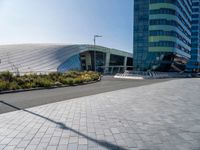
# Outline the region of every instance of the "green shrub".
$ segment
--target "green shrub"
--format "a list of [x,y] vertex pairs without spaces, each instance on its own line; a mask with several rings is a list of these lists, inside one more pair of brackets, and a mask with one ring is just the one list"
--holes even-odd
[[36,85],[36,86],[41,87],[50,87],[54,84],[53,83],[52,81],[45,78],[41,78],[43,77],[39,78],[35,81]]
[[26,89],[35,88],[36,86],[37,85],[33,82],[27,82],[21,85],[21,87],[22,89]]
[[61,73],[53,72],[55,73],[50,73],[49,76],[51,80],[56,81],[57,81],[60,76],[62,76],[62,73]]
[[0,73],[0,79],[4,81],[12,82],[14,79],[15,78],[11,72],[8,71]]
[[0,81],[0,91],[7,90],[9,89],[9,83],[5,81]]
[[54,81],[54,86],[62,86],[63,84],[61,82],[57,81],[55,83]]
[[9,84],[9,90],[16,90],[22,88],[16,83],[18,82],[12,82],[10,83]]
[[98,80],[100,76],[97,74],[91,74],[91,77],[93,81],[96,80]]
[[73,81],[74,84],[80,84],[84,82],[82,78],[78,77],[80,78],[75,78]]
[[60,81],[62,84],[67,85],[73,85],[74,83],[74,82],[73,78],[61,78]]
[[90,75],[86,73],[85,73],[81,75],[81,77],[84,82],[88,82],[92,80]]
[[80,76],[80,72],[78,71],[69,71],[65,73],[64,72],[63,76],[69,78],[75,78],[79,76]]
[[61,75],[58,79],[58,83],[59,82],[62,84],[64,84],[65,80],[64,82],[64,79],[67,79],[62,76]]
[[68,78],[67,81],[68,85],[74,85],[74,80],[70,78]]
[[22,85],[28,82],[29,82],[31,81],[24,77],[18,77],[17,76],[16,81],[18,84],[19,85],[21,86]]

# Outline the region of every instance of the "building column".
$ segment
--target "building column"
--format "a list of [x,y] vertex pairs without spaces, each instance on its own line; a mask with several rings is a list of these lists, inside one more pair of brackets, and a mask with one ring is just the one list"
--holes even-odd
[[127,68],[127,56],[125,56],[124,59],[124,72]]
[[107,52],[106,55],[105,66],[104,73],[107,73],[109,70],[110,56],[110,52]]

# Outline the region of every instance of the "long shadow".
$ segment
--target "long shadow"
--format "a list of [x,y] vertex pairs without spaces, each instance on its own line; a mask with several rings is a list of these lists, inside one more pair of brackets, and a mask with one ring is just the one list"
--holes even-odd
[[128,149],[121,147],[112,143],[110,143],[106,141],[102,140],[98,140],[88,136],[88,135],[82,133],[67,126],[63,123],[61,122],[57,122],[51,119],[41,115],[25,109],[22,109],[18,107],[12,105],[3,101],[0,101],[0,103],[1,103],[8,106],[13,108],[17,110],[21,110],[23,111],[31,114],[42,118],[48,121],[56,124],[62,129],[71,131],[85,138],[102,146],[108,149],[113,150],[128,150]]

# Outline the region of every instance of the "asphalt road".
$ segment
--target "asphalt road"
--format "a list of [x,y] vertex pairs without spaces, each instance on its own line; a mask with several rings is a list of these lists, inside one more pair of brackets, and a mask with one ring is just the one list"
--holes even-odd
[[[70,99],[80,97],[101,93],[123,89],[132,87],[136,87],[145,85],[154,84],[160,82],[164,82],[170,80],[170,79],[145,80],[132,80],[114,79],[113,77],[109,76],[104,76],[101,81],[93,84],[84,85],[61,88],[42,90],[31,91],[25,92],[16,93],[8,94],[1,94],[0,97],[0,114],[16,110],[16,108],[21,108],[21,109],[51,103]],[[10,104],[10,106],[6,104],[6,103]],[[11,105],[13,106],[15,107],[11,107]]]

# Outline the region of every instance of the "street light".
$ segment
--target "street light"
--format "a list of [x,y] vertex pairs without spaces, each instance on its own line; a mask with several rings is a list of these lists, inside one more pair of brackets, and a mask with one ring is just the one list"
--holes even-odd
[[94,64],[95,62],[94,67],[95,72],[96,70],[96,49],[95,51],[96,47],[96,38],[99,38],[104,36],[98,35],[94,35]]
[[96,44],[96,38],[99,38],[103,36],[100,35],[94,35],[94,47]]

